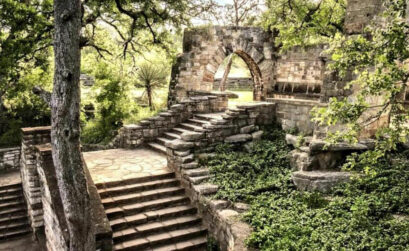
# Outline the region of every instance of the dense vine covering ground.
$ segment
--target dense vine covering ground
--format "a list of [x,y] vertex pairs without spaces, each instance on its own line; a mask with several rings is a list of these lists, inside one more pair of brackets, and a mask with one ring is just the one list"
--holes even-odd
[[297,191],[291,180],[291,170],[287,156],[290,150],[285,143],[284,132],[273,128],[266,133],[264,139],[258,143],[249,151],[238,151],[228,146],[224,145],[217,147],[217,154],[209,160],[206,164],[214,175],[212,182],[221,186],[216,197],[233,201],[244,201],[251,205],[249,212],[245,214],[244,219],[253,227],[254,231],[247,241],[249,245],[264,250],[409,250],[409,152],[391,155],[389,160],[385,159],[373,167],[376,174],[369,176],[357,176],[351,183],[338,186],[329,194],[303,192]]

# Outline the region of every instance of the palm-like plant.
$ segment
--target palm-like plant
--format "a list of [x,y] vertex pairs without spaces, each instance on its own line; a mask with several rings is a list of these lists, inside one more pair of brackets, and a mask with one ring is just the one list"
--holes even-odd
[[137,87],[142,87],[145,89],[142,97],[147,97],[149,107],[151,111],[154,110],[153,97],[155,89],[163,87],[167,84],[167,80],[168,74],[166,68],[160,65],[154,65],[151,63],[144,63],[139,66],[139,68],[136,73],[137,77],[137,81],[135,85]]

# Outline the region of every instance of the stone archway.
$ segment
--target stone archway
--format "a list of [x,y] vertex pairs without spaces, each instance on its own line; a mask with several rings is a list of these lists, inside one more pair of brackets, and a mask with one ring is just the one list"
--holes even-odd
[[273,58],[274,38],[271,33],[267,32],[260,28],[256,27],[225,27],[215,26],[213,27],[186,29],[184,33],[183,44],[183,53],[178,58],[172,69],[169,96],[169,103],[173,103],[186,97],[190,91],[211,92],[213,87],[214,77],[219,66],[228,55],[235,53],[241,57],[246,63],[251,73],[254,84],[254,100],[258,101],[262,100],[266,97],[267,89],[271,88],[273,84],[273,77],[274,63]]

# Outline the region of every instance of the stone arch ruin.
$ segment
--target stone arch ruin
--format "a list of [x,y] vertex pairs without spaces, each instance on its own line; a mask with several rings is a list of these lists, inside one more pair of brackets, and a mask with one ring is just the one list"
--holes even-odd
[[218,68],[225,58],[232,53],[239,55],[246,63],[251,73],[254,84],[254,100],[258,101],[266,99],[267,88],[273,84],[273,71],[274,63],[273,58],[274,38],[272,34],[257,27],[225,27],[216,26],[212,27],[189,29],[185,30],[183,42],[183,54],[179,56],[175,65],[173,66],[170,87],[169,98],[170,104],[189,96],[189,92],[211,92],[213,87],[214,77]]

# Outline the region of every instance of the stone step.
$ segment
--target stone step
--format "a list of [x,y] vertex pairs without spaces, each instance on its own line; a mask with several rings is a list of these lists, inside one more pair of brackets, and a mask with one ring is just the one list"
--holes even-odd
[[116,196],[133,193],[156,189],[160,188],[173,187],[178,185],[181,183],[175,178],[171,178],[173,179],[166,179],[141,183],[134,184],[122,186],[113,187],[105,189],[102,189],[98,190],[99,194],[100,194],[101,198],[106,198],[110,196]]
[[0,197],[0,204],[6,203],[9,202],[17,201],[21,201],[25,200],[23,199],[23,195],[21,192],[20,194],[14,195],[7,195]]
[[19,203],[19,204],[13,207],[9,208],[0,209],[0,217],[1,219],[9,217],[13,215],[14,215],[22,213],[26,214],[26,209],[24,203]]
[[145,238],[137,238],[121,243],[114,245],[114,250],[125,250],[123,251],[130,250],[156,250],[156,248],[160,248],[160,246],[169,245],[172,243],[184,241],[194,238],[201,237],[205,237],[208,231],[203,227],[191,227],[189,228],[181,229],[149,236]]
[[122,196],[109,197],[101,200],[105,208],[110,208],[131,203],[139,202],[143,202],[151,200],[163,198],[168,196],[179,195],[184,194],[184,188],[178,187],[172,187],[168,188],[165,188],[152,190],[133,194],[121,195]]
[[174,178],[175,177],[175,173],[173,172],[170,172],[166,173],[140,177],[124,180],[110,182],[104,183],[100,183],[96,184],[96,185],[98,189],[115,187],[118,186],[131,185],[133,184],[159,180],[166,179]]
[[166,143],[172,141],[172,139],[162,138],[164,137],[158,137],[157,139],[156,137],[156,142],[161,145],[164,146],[166,146]]
[[188,180],[195,185],[199,184],[206,181],[210,179],[212,177],[209,175],[203,175],[205,176],[192,177],[188,177]]
[[192,130],[188,130],[183,128],[177,127],[176,127],[172,129],[172,131],[179,135],[186,132],[192,132]]
[[13,222],[8,224],[0,225],[0,235],[3,234],[13,231],[28,229],[29,228],[29,224],[27,220],[24,222]]
[[202,126],[198,126],[194,124],[190,123],[181,123],[180,125],[181,127],[191,131],[202,131],[203,129],[203,127]]
[[167,154],[166,153],[166,147],[163,145],[158,144],[158,143],[151,142],[147,144],[149,145],[148,146],[157,151],[161,153]]
[[209,169],[207,168],[197,168],[199,169],[184,170],[184,174],[190,177],[196,177],[209,175]]
[[28,220],[27,215],[28,214],[24,211],[20,211],[15,213],[14,213],[7,216],[1,217],[0,220],[0,226],[5,225],[7,225],[11,223],[21,222],[25,222]]
[[169,132],[165,132],[164,135],[166,137],[170,139],[181,139],[181,136],[177,134]]
[[194,238],[184,241],[182,241],[174,243],[167,245],[161,246],[157,248],[155,248],[155,251],[204,251],[208,250],[207,247],[207,236],[203,236],[195,238]]
[[25,229],[21,229],[10,231],[9,231],[6,233],[4,233],[0,234],[0,239],[1,241],[6,240],[8,240],[23,236],[27,235],[27,234],[31,233],[31,232],[30,228],[23,228]]
[[20,187],[12,188],[4,190],[1,190],[0,193],[0,198],[1,198],[5,196],[14,195],[22,195],[22,191],[23,192],[21,185]]
[[17,183],[6,185],[0,186],[0,191],[5,191],[11,189],[20,188],[21,190],[22,186],[22,183],[20,182],[18,183]]
[[111,228],[115,231],[142,224],[155,221],[169,219],[175,217],[183,216],[192,215],[197,213],[197,209],[189,205],[180,205],[182,206],[171,207],[155,210],[150,211],[143,213],[131,215],[115,219],[110,221]]
[[144,212],[151,210],[157,210],[162,209],[168,207],[183,205],[190,203],[190,201],[188,197],[184,195],[180,196],[174,196],[161,199],[154,200],[140,203],[130,204],[124,206],[111,208],[106,210],[107,217],[111,220],[119,217],[123,217]]
[[226,114],[224,113],[213,113],[211,114],[195,114],[194,117],[195,118],[197,119],[209,121],[215,119],[221,119],[223,114]]
[[195,119],[189,119],[188,122],[196,124],[202,126],[200,125],[211,123],[207,120]]
[[174,230],[194,225],[200,224],[201,219],[195,215],[190,216],[184,216],[162,221],[152,222],[147,223],[136,226],[137,227],[133,226],[113,233],[113,238],[115,243],[126,241],[136,237],[146,237],[146,236],[158,233],[163,232]]
[[21,200],[11,201],[6,202],[2,203],[0,203],[0,215],[2,211],[6,209],[10,209],[15,208],[20,206],[24,206],[24,201],[22,198]]

